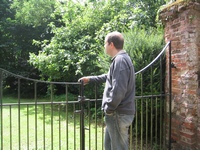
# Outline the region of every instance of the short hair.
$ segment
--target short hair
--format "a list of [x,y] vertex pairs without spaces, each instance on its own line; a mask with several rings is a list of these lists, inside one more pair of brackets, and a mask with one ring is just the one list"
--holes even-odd
[[122,50],[124,45],[124,40],[123,35],[119,32],[115,31],[107,34],[105,40],[106,38],[106,42],[108,42],[110,44],[112,41],[114,45],[117,50]]

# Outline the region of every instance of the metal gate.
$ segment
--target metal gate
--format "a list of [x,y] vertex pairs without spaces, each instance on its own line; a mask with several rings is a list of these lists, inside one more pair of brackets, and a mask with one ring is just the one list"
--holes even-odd
[[[103,114],[100,109],[101,103],[101,98],[97,97],[97,90],[99,93],[99,85],[94,85],[89,92],[94,93],[92,98],[85,97],[85,92],[83,84],[78,82],[50,82],[32,79],[17,75],[3,69],[0,69],[0,150],[22,150],[33,149],[37,150],[41,149],[70,150],[103,150],[104,130],[104,125]],[[166,126],[166,105],[169,104],[169,112],[171,112],[171,43],[169,41],[157,57],[147,66],[138,72],[136,74],[136,78],[139,78],[140,86],[137,91],[136,102],[137,110],[135,119],[129,131],[130,135],[130,150],[146,149],[171,149],[171,143],[170,139],[171,135],[171,113],[168,114],[169,122],[168,126]],[[167,92],[164,88],[165,76],[165,58],[164,54],[166,49],[168,49],[169,58],[168,65],[169,72],[168,79],[169,89]],[[64,91],[64,95],[59,97],[56,96],[55,87],[58,87]],[[159,85],[156,85],[157,89],[153,89],[154,80],[159,81]],[[71,95],[71,89],[78,91],[76,95]],[[12,86],[6,83],[12,79]],[[27,86],[29,86],[29,94],[27,94]],[[154,77],[156,71],[158,76]],[[46,97],[42,96],[46,92]],[[29,95],[28,98],[23,95]],[[169,138],[168,142],[165,141]],[[32,88],[30,93],[30,87]]]

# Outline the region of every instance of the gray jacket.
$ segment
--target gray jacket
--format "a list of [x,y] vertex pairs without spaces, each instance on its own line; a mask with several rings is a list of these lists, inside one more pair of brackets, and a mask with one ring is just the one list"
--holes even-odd
[[112,62],[110,66],[110,68],[107,74],[105,74],[97,76],[90,76],[90,82],[94,82],[98,83],[102,82],[106,82],[103,95],[102,108],[102,109],[105,113],[109,114],[115,111],[121,114],[135,115],[135,73],[133,65],[131,60],[127,53],[123,50],[121,50],[116,56],[112,58]]

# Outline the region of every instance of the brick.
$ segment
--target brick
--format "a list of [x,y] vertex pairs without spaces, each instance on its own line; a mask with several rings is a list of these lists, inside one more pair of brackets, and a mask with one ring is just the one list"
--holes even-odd
[[195,150],[195,143],[189,143],[182,141],[179,142],[179,146],[180,148],[178,149],[183,150]]
[[187,131],[188,132],[192,132],[196,131],[196,127],[194,123],[190,123],[184,122],[182,125],[182,129],[186,132]]
[[[180,133],[180,135],[182,137],[184,136],[186,139],[189,139],[192,140],[193,142],[195,142],[195,137],[196,137],[195,133],[190,132],[190,133],[188,132],[189,133],[181,131],[179,133]],[[193,140],[192,139],[193,139]],[[188,140],[187,141],[188,141]]]

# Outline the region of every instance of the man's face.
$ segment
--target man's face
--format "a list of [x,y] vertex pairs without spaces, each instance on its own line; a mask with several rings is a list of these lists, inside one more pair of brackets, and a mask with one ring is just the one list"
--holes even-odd
[[107,55],[108,54],[108,50],[109,44],[106,40],[104,46],[104,49],[105,47],[104,51]]
[[110,56],[111,56],[112,52],[112,47],[113,43],[112,42],[109,44],[106,39],[105,42],[104,46],[105,50],[105,53]]

